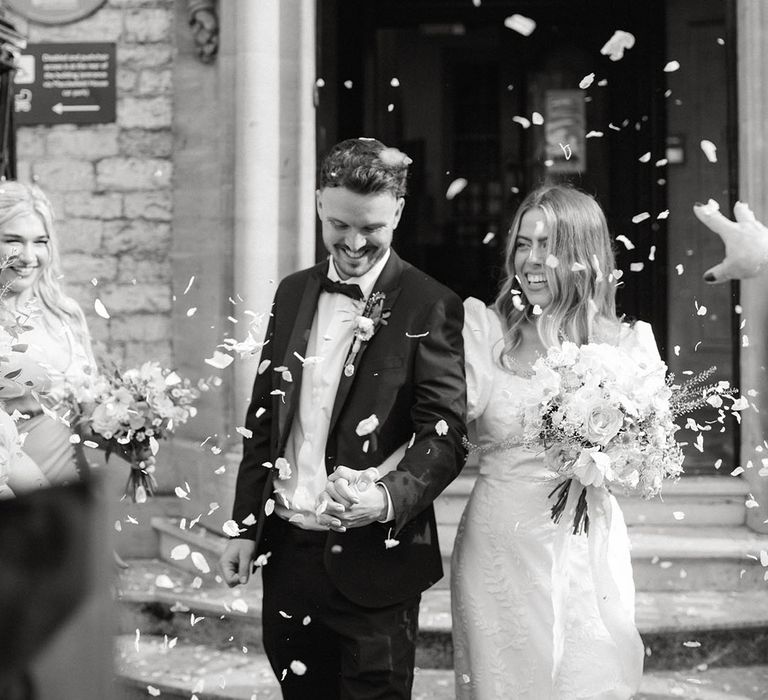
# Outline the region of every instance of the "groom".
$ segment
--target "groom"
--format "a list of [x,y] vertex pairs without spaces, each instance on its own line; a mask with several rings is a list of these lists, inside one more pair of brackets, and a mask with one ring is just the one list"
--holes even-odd
[[[464,465],[465,391],[462,335],[463,307],[455,294],[403,260],[389,246],[403,211],[409,158],[375,140],[359,138],[339,142],[323,160],[316,200],[329,260],[285,278],[278,287],[245,425],[253,436],[246,438],[237,481],[233,517],[240,527],[240,536],[231,540],[219,563],[229,586],[246,583],[254,561],[263,568],[263,644],[286,699],[327,698],[410,698],[420,596],[443,575],[432,502]],[[381,478],[371,483],[370,476],[379,465]]]

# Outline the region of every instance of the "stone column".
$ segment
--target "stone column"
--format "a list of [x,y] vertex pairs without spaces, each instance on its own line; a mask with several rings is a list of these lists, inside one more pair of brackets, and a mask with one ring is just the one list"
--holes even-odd
[[[219,3],[222,14],[222,50],[226,52],[228,26],[231,30],[232,54],[223,60],[230,60],[234,74],[234,260],[232,298],[238,302],[231,313],[238,320],[235,330],[238,339],[243,337],[252,318],[246,311],[265,314],[261,334],[265,331],[274,294],[279,280],[288,274],[313,264],[315,259],[315,112],[313,102],[315,71],[315,0],[241,0],[233,3]],[[237,462],[240,458],[240,437],[233,429],[243,423],[258,362],[255,357],[249,360],[236,359],[234,373],[234,411],[226,476],[220,480],[219,497],[221,522],[230,516]]]
[[[739,198],[750,205],[760,221],[768,222],[768,77],[768,4],[763,0],[739,0],[737,7],[739,148]],[[760,506],[747,509],[747,524],[754,530],[768,532],[768,432],[768,283],[768,275],[764,274],[758,278],[741,282],[741,302],[745,324],[742,331],[741,368],[741,389],[752,405],[742,413],[741,464],[745,468],[744,477],[749,484],[752,495]],[[757,392],[753,397],[747,394],[751,391]]]

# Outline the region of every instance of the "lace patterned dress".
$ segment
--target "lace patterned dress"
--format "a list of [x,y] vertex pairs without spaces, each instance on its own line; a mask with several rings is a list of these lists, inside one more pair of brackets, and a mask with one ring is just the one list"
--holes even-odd
[[[625,699],[633,696],[641,680],[644,648],[634,624],[634,589],[627,533],[621,512],[614,498],[596,488],[590,497],[590,537],[571,535],[567,510],[558,526],[551,521],[549,493],[557,483],[537,453],[516,446],[501,451],[481,452],[479,474],[459,526],[451,566],[454,659],[457,698],[478,700]],[[465,301],[465,340],[469,421],[475,421],[479,445],[490,445],[521,434],[521,424],[513,417],[515,400],[528,380],[503,369],[497,362],[502,345],[502,327],[496,314],[476,298]],[[638,323],[623,330],[621,342],[658,356],[649,325]]]

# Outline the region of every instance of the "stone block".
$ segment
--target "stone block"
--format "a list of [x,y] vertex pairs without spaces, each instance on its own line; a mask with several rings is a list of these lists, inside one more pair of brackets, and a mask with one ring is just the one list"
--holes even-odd
[[127,313],[150,312],[155,313],[170,312],[171,306],[171,294],[169,285],[157,284],[118,285],[114,284],[99,287],[99,297],[110,315],[114,318]]
[[141,129],[122,129],[119,138],[120,152],[126,157],[152,157],[157,158],[170,157],[173,152],[173,134],[170,130],[152,131]]
[[39,127],[19,127],[16,131],[16,150],[18,159],[34,159],[44,157],[46,140],[45,137],[46,130]]
[[106,7],[79,21],[67,24],[53,25],[42,25],[30,22],[28,39],[29,43],[55,42],[81,42],[88,39],[101,42],[117,42],[123,33],[124,27],[124,12],[116,8]]
[[17,163],[17,179],[22,182],[30,182],[32,179],[32,163],[31,161],[21,157],[19,153],[20,157]]
[[118,100],[117,109],[117,118],[121,126],[125,128],[136,128],[153,129],[170,128],[172,124],[172,102],[169,96],[160,96],[158,97],[126,97]]
[[171,42],[173,28],[173,13],[167,9],[157,8],[142,8],[126,11],[124,19],[124,29],[123,40],[127,42],[146,43]]
[[166,254],[170,247],[171,235],[170,225],[166,223],[138,220],[129,221],[121,220],[121,221],[105,223],[103,246],[108,253],[118,255],[128,253],[141,258]]
[[151,220],[168,221],[172,220],[172,212],[173,204],[171,190],[160,190],[155,192],[143,192],[129,193],[125,195],[125,216],[130,219],[137,218],[142,218]]
[[107,0],[107,5],[111,7],[124,8],[153,7],[173,7],[174,3],[174,0]]
[[72,129],[65,129],[58,127],[53,127],[46,137],[46,147],[48,154],[52,158],[61,158],[73,156],[88,160],[95,160],[106,157],[115,156],[119,154],[118,139],[118,128],[116,124],[90,125]]
[[33,178],[42,189],[52,192],[61,191],[92,190],[95,182],[93,166],[91,162],[69,158],[65,160],[37,160],[32,163],[31,170]]
[[114,342],[156,342],[163,341],[167,342],[172,339],[171,322],[170,316],[166,314],[125,314],[113,319],[111,326],[111,337]]
[[[99,190],[127,191],[136,190],[152,190],[170,186],[171,180],[172,165],[169,161],[153,158],[115,158],[102,159],[96,166],[96,181]],[[86,188],[73,188],[71,189],[86,189]]]
[[82,284],[95,279],[102,283],[115,281],[117,277],[117,260],[113,257],[94,256],[87,254],[70,253],[62,257],[63,281]]
[[173,90],[173,73],[171,69],[165,69],[161,70],[155,69],[142,69],[139,75],[138,82],[136,89],[137,94],[142,96],[151,95],[163,95],[170,94]]
[[161,260],[147,259],[136,259],[123,255],[120,259],[120,264],[118,268],[117,282],[123,284],[165,283],[170,285],[172,278],[172,268],[169,260],[165,259]]
[[60,221],[56,224],[57,240],[63,258],[71,253],[82,252],[93,253],[101,248],[104,226],[102,220],[85,218],[67,218]]
[[68,217],[109,220],[120,218],[123,214],[123,198],[122,194],[112,192],[100,194],[89,192],[74,192],[69,194],[63,199],[61,212]]
[[133,342],[128,342],[123,345],[124,358],[123,365],[128,368],[137,366],[147,361],[152,360],[159,362],[162,367],[172,367],[172,347],[170,341],[160,341],[151,343]]
[[170,66],[173,59],[174,51],[172,45],[162,44],[140,44],[131,43],[127,44],[118,44],[117,49],[117,64],[127,69],[157,68],[163,66]]
[[122,95],[133,92],[135,90],[138,83],[138,72],[132,69],[118,66],[116,72],[116,84],[117,94]]

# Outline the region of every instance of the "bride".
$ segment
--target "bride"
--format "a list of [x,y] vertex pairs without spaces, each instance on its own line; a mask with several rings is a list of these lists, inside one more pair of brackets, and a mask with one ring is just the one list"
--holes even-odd
[[606,492],[590,518],[589,536],[571,534],[569,512],[556,524],[551,520],[549,495],[557,482],[538,452],[500,445],[522,433],[515,411],[535,360],[565,338],[581,345],[591,340],[621,345],[638,354],[659,358],[649,324],[623,324],[616,318],[614,258],[604,213],[592,197],[567,186],[545,186],[531,193],[522,204],[512,224],[506,255],[506,278],[492,308],[473,298],[466,300],[464,334],[468,390],[468,420],[475,423],[480,456],[479,475],[459,525],[451,571],[454,648],[457,697],[479,700],[512,699],[627,699],[637,691],[642,673],[643,645],[634,624],[634,588],[626,528],[616,500]]

